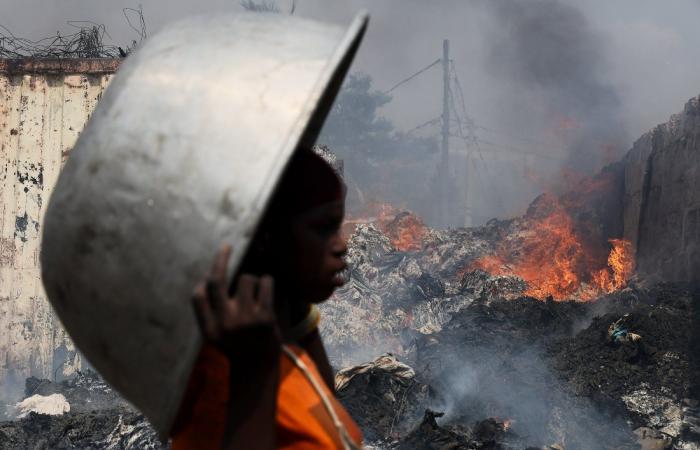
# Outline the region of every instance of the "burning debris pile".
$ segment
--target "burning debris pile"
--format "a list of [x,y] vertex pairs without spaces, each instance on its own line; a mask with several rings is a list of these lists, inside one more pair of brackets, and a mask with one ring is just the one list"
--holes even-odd
[[[692,356],[700,346],[700,289],[690,284],[653,282],[635,275],[634,245],[622,238],[623,166],[613,164],[595,178],[580,181],[576,189],[562,196],[546,194],[536,198],[522,217],[491,221],[480,227],[443,230],[430,229],[415,214],[376,204],[365,214],[349,218],[345,229],[349,236],[347,284],[322,306],[322,332],[333,365],[340,370],[336,378],[338,396],[362,428],[371,449],[664,449],[687,450],[700,448],[700,361]],[[29,378],[25,397],[11,417],[23,417],[0,424],[0,448],[163,448],[147,422],[94,375],[84,374],[58,384]]]
[[[537,298],[590,300],[624,287],[634,271],[634,258],[632,244],[622,239],[621,204],[610,204],[612,199],[622,198],[621,167],[613,165],[596,177],[582,180],[575,189],[563,196],[543,194],[532,203],[524,217],[515,219],[493,251],[470,263],[465,270],[481,269],[493,274],[505,274],[518,276],[529,284],[525,294]],[[607,200],[601,204],[597,202]]]
[[[383,309],[377,304],[374,318],[325,320],[327,335],[338,337],[337,330],[350,328],[355,340],[361,335],[380,343],[364,350],[366,354],[391,345],[413,369],[388,356],[338,374],[339,395],[366,431],[368,438],[378,438],[380,448],[442,448],[449,443],[454,448],[639,448],[639,442],[646,441],[650,448],[696,448],[700,443],[697,400],[692,398],[689,340],[694,301],[692,292],[678,285],[635,286],[607,295],[594,302],[542,301],[527,296],[508,300],[498,296],[524,292],[524,285],[506,277],[492,277],[482,271],[466,275],[463,283],[442,298],[425,296],[418,287],[414,293],[414,309],[426,311],[433,329],[411,328],[406,314],[398,314],[395,302]],[[330,339],[330,352],[343,354],[350,346],[337,348]],[[444,418],[427,411],[421,422],[420,410],[444,411]],[[452,304],[453,311],[439,305]],[[335,303],[324,308],[340,308]]]
[[[582,278],[568,299],[545,291],[533,296],[532,281],[513,268],[518,264],[501,264],[502,271],[474,265],[490,255],[510,255],[524,261],[516,246],[535,243],[535,235],[526,227],[541,223],[555,199],[538,198],[523,218],[491,222],[484,227],[441,231],[430,229],[409,213],[380,214],[373,220],[355,221],[350,239],[348,283],[323,307],[323,332],[334,366],[344,368],[336,377],[338,396],[361,426],[372,449],[462,448],[467,449],[692,449],[700,446],[700,415],[697,380],[698,369],[691,358],[691,331],[700,321],[700,294],[681,284],[647,285],[625,273],[624,287],[591,299],[590,278]],[[60,383],[27,379],[26,399],[61,395],[69,409],[53,415],[38,409],[22,418],[0,424],[0,448],[163,448],[146,421],[93,374],[84,374]],[[595,264],[574,270],[590,253],[580,242],[569,254],[581,260],[568,266],[572,273],[592,274],[605,268],[613,281],[620,272],[602,265],[617,259],[616,246],[599,252]],[[582,209],[583,220],[590,220],[594,213]],[[579,219],[572,219],[571,231],[581,226]]]
[[351,219],[348,282],[324,307],[323,334],[335,367],[347,367],[367,361],[387,351],[394,354],[339,373],[338,394],[378,448],[641,448],[698,448],[700,444],[696,388],[691,385],[690,331],[692,318],[698,315],[693,306],[700,298],[690,287],[677,284],[648,285],[634,276],[633,246],[622,239],[620,219],[613,213],[619,205],[600,200],[619,187],[617,167],[612,167],[595,179],[586,181],[578,191],[559,197],[544,195],[535,200],[523,217],[505,221],[492,221],[483,227],[440,231],[426,227],[414,216],[381,208],[365,220]]
[[[582,181],[576,190],[561,197],[545,194],[535,199],[524,216],[508,220],[492,220],[483,227],[442,230],[430,229],[411,213],[396,211],[385,205],[374,206],[364,219],[350,218],[347,227],[350,234],[348,261],[350,267],[348,284],[336,293],[337,300],[326,303],[326,315],[345,323],[344,317],[354,317],[364,329],[358,330],[351,324],[328,331],[326,337],[338,349],[336,364],[340,367],[364,361],[385,351],[403,353],[406,341],[396,338],[409,329],[425,333],[439,331],[454,313],[478,298],[501,298],[512,299],[525,296],[541,299],[587,301],[625,287],[634,271],[634,259],[632,245],[622,239],[622,206],[614,199],[621,198],[620,166],[611,166],[595,178]],[[385,348],[372,348],[370,352],[354,357],[350,355],[370,342],[380,342]]]

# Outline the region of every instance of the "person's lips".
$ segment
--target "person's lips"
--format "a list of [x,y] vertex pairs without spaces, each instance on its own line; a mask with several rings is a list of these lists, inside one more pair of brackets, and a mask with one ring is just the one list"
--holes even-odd
[[331,284],[336,287],[340,287],[344,285],[347,281],[347,266],[344,262],[334,273],[332,279]]
[[340,287],[344,285],[346,283],[346,279],[343,272],[341,272],[335,274],[332,279],[332,285],[336,287]]

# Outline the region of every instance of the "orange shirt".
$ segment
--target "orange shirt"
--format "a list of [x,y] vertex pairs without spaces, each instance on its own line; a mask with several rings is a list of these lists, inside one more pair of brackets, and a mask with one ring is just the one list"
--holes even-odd
[[[226,412],[229,395],[228,380],[230,368],[228,358],[212,346],[204,346],[193,371],[172,442],[172,450],[220,450],[225,428]],[[305,375],[288,355],[282,353],[280,359],[280,378],[276,414],[277,448],[291,450],[314,450],[343,449],[339,434],[319,395]],[[359,446],[362,440],[361,432],[345,410],[325,384],[314,363],[306,352],[297,347],[291,347],[292,351],[308,368],[311,375],[318,381],[352,440]]]

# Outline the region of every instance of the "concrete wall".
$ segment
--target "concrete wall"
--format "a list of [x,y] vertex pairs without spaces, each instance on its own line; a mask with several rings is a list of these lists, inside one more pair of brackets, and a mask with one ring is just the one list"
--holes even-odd
[[71,149],[118,65],[116,60],[0,60],[0,170],[0,304],[0,384],[4,391],[0,394],[7,399],[30,375],[51,379],[68,375],[81,366],[80,357],[55,317],[45,296],[40,278],[39,257],[41,226],[46,204],[59,172]]
[[625,180],[624,223],[625,237],[636,244],[639,275],[671,281],[700,281],[700,97],[695,97],[687,103],[682,113],[672,116],[669,122],[658,126],[638,140],[625,158]]

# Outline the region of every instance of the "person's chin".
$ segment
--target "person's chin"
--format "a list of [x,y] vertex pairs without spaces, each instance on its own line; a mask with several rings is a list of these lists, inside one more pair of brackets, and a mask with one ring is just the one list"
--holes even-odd
[[319,289],[317,293],[313,297],[311,303],[318,304],[322,303],[328,300],[333,294],[335,290],[338,286],[334,284],[330,283],[323,287]]

